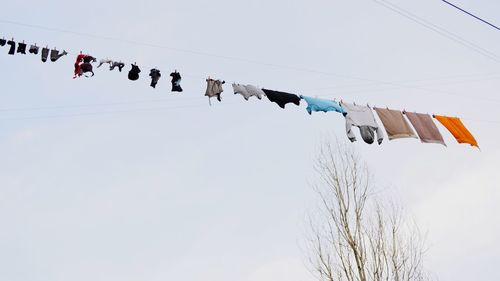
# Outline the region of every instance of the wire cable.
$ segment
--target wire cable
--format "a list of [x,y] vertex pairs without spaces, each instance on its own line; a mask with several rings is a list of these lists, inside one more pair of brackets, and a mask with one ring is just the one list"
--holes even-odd
[[498,63],[500,63],[500,56],[497,55],[459,36],[416,15],[388,1],[382,0],[372,0],[376,3],[399,14],[404,17],[428,29],[461,45]]
[[459,7],[454,4],[451,3],[445,0],[440,0],[443,2],[457,9],[470,16],[471,16],[476,19],[496,29],[500,31],[500,28],[493,24],[471,13],[462,8]]

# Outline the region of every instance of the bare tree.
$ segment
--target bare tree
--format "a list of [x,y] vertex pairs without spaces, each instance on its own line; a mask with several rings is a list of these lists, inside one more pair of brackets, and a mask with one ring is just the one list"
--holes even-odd
[[316,169],[320,177],[320,183],[314,187],[321,199],[319,214],[310,220],[311,233],[307,244],[309,260],[312,270],[320,281],[421,281],[430,279],[423,267],[422,262],[424,250],[424,239],[416,225],[407,223],[403,219],[403,211],[388,200],[382,202],[378,201],[374,193],[373,181],[365,164],[361,162],[355,153],[345,146],[325,142],[322,146],[317,162]]

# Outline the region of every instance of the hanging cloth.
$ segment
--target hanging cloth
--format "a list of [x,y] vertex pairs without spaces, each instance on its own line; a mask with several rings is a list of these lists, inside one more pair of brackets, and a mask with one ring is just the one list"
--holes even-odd
[[310,115],[313,111],[316,112],[320,112],[320,111],[324,112],[333,111],[341,113],[344,113],[344,111],[340,105],[337,102],[330,100],[310,97],[301,95],[300,98],[305,100],[306,101],[308,105],[306,109],[306,110]]
[[154,68],[150,70],[150,74],[148,75],[152,78],[150,86],[154,88],[155,88],[161,76],[160,70]]
[[122,70],[125,65],[123,62],[112,62],[114,63],[110,64],[110,71],[114,70],[115,67],[118,67],[119,72],[123,71]]
[[382,130],[375,120],[375,117],[372,111],[369,107],[356,105],[344,102],[339,103],[345,112],[344,114],[346,121],[346,132],[349,139],[352,142],[357,141],[354,133],[352,130],[352,126],[358,127],[361,135],[366,144],[372,144],[374,141],[376,132],[378,144],[381,144],[384,138]]
[[234,92],[234,94],[238,94],[242,95],[247,102],[251,96],[255,96],[260,100],[265,93],[263,91],[252,85],[245,85],[237,84],[233,83],[232,85]]
[[442,136],[434,122],[432,121],[432,117],[428,114],[416,113],[408,112],[404,112],[416,131],[422,143],[437,143],[446,146],[446,145]]
[[220,103],[221,101],[221,94],[223,91],[222,85],[226,82],[224,81],[216,80],[208,78],[207,80],[206,78],[207,84],[207,86],[205,94],[209,99],[209,104],[211,105],[210,99],[213,97],[217,97],[217,99]]
[[183,90],[180,84],[181,80],[181,76],[179,72],[175,71],[170,74],[171,78],[172,77],[171,81],[172,87],[171,91],[174,92],[182,92]]
[[292,103],[297,105],[298,107],[300,104],[300,97],[297,95],[289,93],[277,91],[266,89],[262,89],[262,90],[270,101],[274,102],[284,109],[286,104],[288,103]]
[[27,44],[23,42],[19,42],[18,44],[17,53],[26,54],[26,50]]
[[466,143],[479,148],[478,144],[473,136],[464,125],[458,117],[452,117],[435,115],[434,117],[445,127],[450,131],[450,133],[454,136],[458,143]]
[[12,40],[8,40],[10,41],[7,41],[7,45],[11,46],[10,47],[8,53],[10,55],[14,55],[15,53],[16,48],[15,45],[16,47],[16,42]]
[[29,51],[29,53],[37,55],[39,51],[39,47],[35,45],[31,45]]
[[141,71],[139,67],[135,64],[131,64],[131,69],[128,74],[128,79],[132,81],[138,80],[139,78],[139,74]]
[[55,49],[52,49],[50,53],[50,60],[53,62],[57,61],[57,60],[63,56],[68,54],[64,49],[62,53],[59,53],[59,51]]
[[380,108],[374,108],[382,123],[388,136],[389,140],[397,139],[402,138],[418,138],[414,131],[404,117],[401,111],[397,110],[388,109]]

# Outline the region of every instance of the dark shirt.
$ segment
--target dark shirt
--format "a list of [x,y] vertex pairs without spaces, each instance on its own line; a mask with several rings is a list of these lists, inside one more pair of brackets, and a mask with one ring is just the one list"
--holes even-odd
[[276,103],[282,108],[284,109],[286,104],[289,103],[293,103],[297,105],[297,106],[300,105],[300,97],[294,94],[283,92],[265,89],[262,89],[266,95],[269,100]]
[[132,63],[132,67],[128,74],[128,79],[134,81],[139,79],[139,74],[141,71],[137,65],[133,64]]

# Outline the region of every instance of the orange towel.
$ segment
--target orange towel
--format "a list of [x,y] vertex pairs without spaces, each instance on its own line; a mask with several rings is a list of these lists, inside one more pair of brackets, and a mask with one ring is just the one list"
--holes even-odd
[[473,146],[479,147],[477,142],[471,133],[467,129],[463,124],[459,118],[455,117],[441,116],[435,115],[434,117],[445,127],[449,130],[451,134],[455,137],[458,143],[467,143]]

